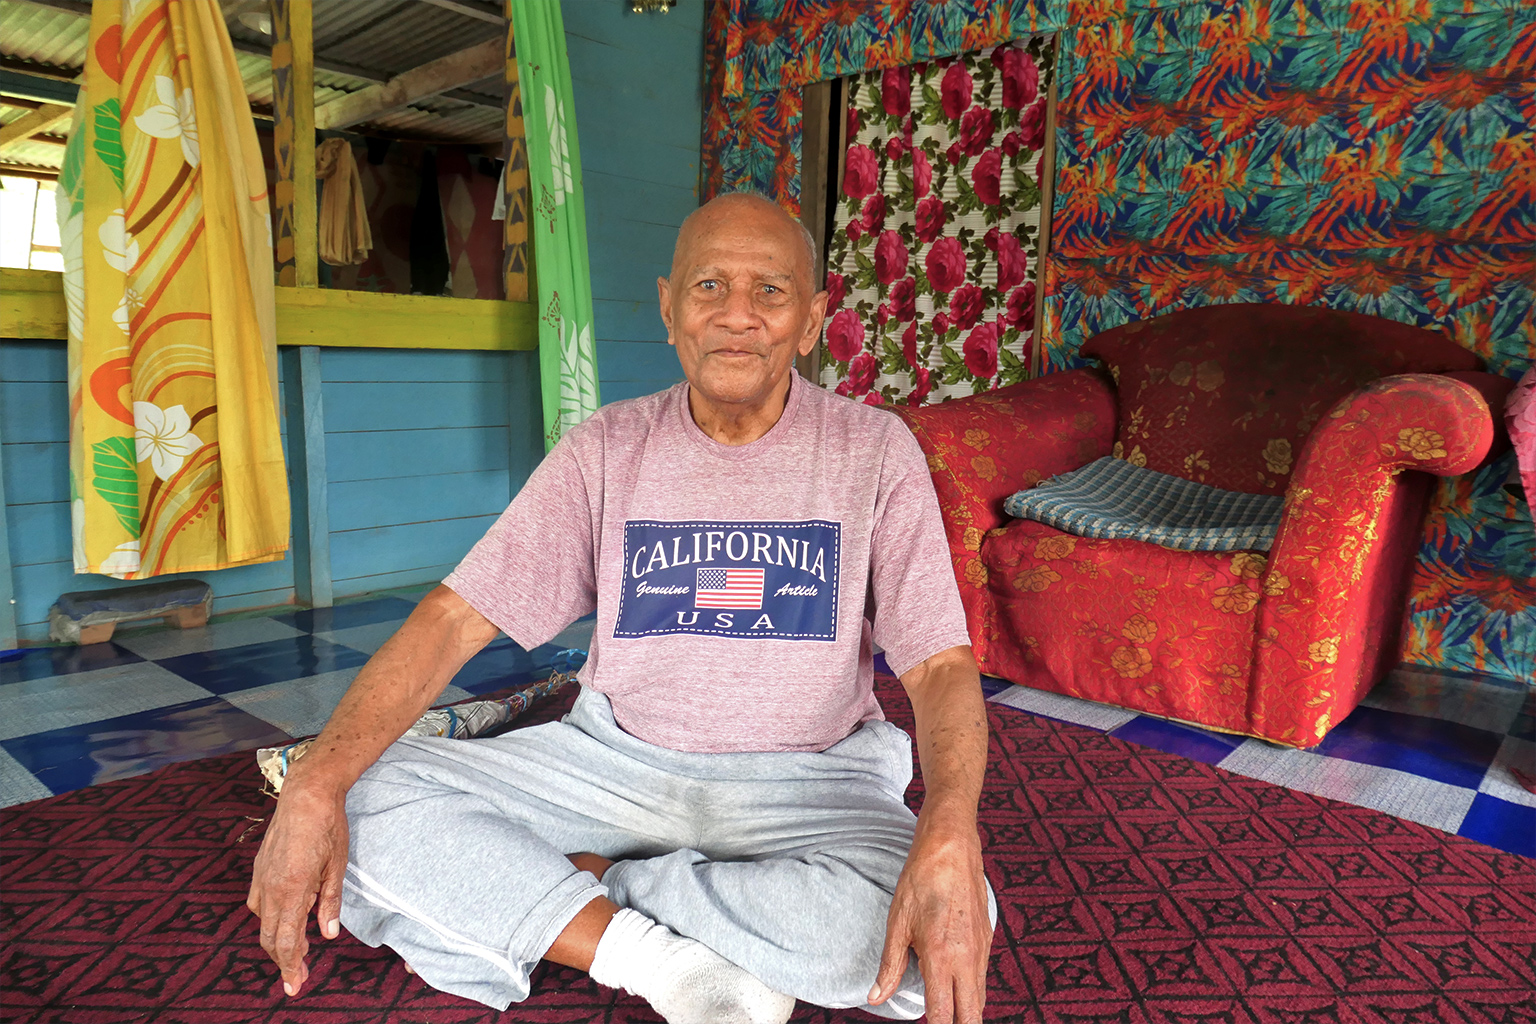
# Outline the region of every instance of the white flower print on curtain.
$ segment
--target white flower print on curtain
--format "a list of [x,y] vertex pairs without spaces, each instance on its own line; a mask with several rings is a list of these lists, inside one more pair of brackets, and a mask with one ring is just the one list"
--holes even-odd
[[1033,326],[1041,209],[1040,180],[1052,46],[1051,37],[1038,37],[928,63],[868,73],[850,79],[848,145],[837,223],[828,251],[828,315],[824,339],[821,384],[874,405],[900,402],[917,405],[1013,384],[1027,377],[1026,355]]

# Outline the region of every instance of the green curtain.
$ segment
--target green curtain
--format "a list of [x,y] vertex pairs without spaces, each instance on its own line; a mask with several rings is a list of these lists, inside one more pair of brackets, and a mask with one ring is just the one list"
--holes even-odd
[[593,333],[593,311],[578,140],[574,124],[575,108],[559,0],[512,0],[509,4],[522,98],[528,154],[532,228],[531,237],[539,315],[539,348],[546,451],[569,429],[592,414],[600,404]]

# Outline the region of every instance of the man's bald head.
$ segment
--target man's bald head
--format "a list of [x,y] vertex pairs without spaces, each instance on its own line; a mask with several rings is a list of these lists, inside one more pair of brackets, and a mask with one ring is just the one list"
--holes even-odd
[[657,279],[660,311],[690,387],[690,411],[696,424],[710,436],[729,444],[745,444],[770,429],[784,408],[795,356],[808,354],[818,342],[828,296],[814,285],[814,244],[798,222],[774,203],[758,195],[730,194],[710,201],[688,217],[680,230],[669,277]]
[[706,237],[723,227],[731,226],[744,220],[754,221],[756,227],[783,232],[787,238],[792,234],[797,239],[804,256],[803,265],[796,267],[794,272],[803,287],[815,293],[814,278],[817,251],[809,230],[774,202],[758,193],[742,192],[721,195],[704,204],[687,217],[680,228],[671,265],[670,277],[675,281],[679,271],[684,266],[692,248],[701,237]]

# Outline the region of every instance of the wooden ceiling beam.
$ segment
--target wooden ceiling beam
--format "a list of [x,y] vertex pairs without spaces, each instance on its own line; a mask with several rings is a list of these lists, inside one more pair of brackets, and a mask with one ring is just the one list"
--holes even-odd
[[46,181],[57,181],[60,172],[56,169],[34,166],[0,162],[0,174]]
[[466,2],[462,0],[424,0],[429,4],[464,16],[499,25],[505,24],[505,17],[500,13],[474,3]]
[[73,107],[59,104],[44,104],[38,108],[28,113],[0,129],[0,154],[16,145],[30,140],[31,136],[48,132],[73,116]]
[[0,56],[0,90],[6,94],[24,97],[31,100],[48,103],[73,103],[78,92],[76,81],[81,75],[80,69],[68,69]]
[[315,110],[315,128],[343,128],[360,123],[380,114],[406,106],[417,100],[455,90],[499,73],[504,66],[504,40],[495,38],[404,72],[388,81],[330,101]]

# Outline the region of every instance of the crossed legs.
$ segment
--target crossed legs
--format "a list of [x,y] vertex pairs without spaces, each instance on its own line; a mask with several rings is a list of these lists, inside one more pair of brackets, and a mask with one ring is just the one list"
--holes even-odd
[[[912,763],[904,733],[874,722],[823,754],[684,754],[644,744],[618,729],[602,696],[586,692],[566,722],[522,730],[488,741],[405,740],[391,748],[348,796],[352,841],[342,922],[365,942],[391,945],[432,986],[502,1008],[528,996],[528,972],[543,957],[588,971],[597,943],[621,905],[707,946],[775,990],[824,1006],[863,1006],[877,969],[886,911],[911,838],[913,819],[901,801]],[[898,998],[874,1012],[905,1017],[922,1013],[921,983],[913,963]]]

